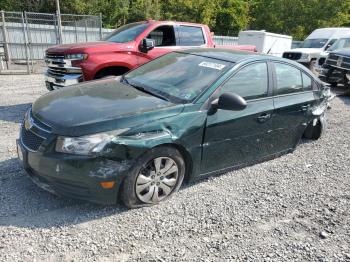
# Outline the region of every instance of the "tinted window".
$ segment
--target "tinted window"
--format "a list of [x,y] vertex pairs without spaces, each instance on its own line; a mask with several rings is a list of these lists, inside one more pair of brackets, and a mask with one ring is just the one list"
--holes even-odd
[[148,38],[155,40],[155,45],[158,46],[175,46],[176,44],[174,30],[173,26],[160,26],[152,31],[147,37]]
[[179,27],[180,45],[183,46],[199,46],[205,44],[204,36],[203,35],[202,29],[201,27],[185,26],[181,26]]
[[310,77],[304,73],[302,73],[303,89],[304,91],[311,90],[312,90],[312,81],[311,77]]
[[328,39],[306,39],[303,43],[301,47],[304,48],[321,48],[327,43]]
[[294,67],[285,64],[275,63],[276,74],[277,82],[277,95],[284,94],[294,93],[295,92],[302,91],[302,86],[301,71],[298,69]]
[[235,93],[241,96],[246,99],[254,99],[264,97],[266,97],[268,93],[268,74],[267,67],[266,63],[257,63],[255,64],[249,65],[240,70],[221,87],[219,93],[220,94],[228,92]]
[[124,43],[132,41],[144,31],[149,25],[148,23],[133,23],[121,27],[116,30],[109,35],[105,38],[103,39],[106,41],[120,43]]

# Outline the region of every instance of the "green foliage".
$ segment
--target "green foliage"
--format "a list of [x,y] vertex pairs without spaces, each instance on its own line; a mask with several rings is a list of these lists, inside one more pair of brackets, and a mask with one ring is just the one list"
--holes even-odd
[[350,15],[350,1],[338,0],[265,0],[254,0],[251,9],[251,15],[253,19],[250,27],[258,30],[265,29],[269,31],[291,35],[296,39],[303,39],[316,28],[329,27],[337,27],[349,25]]
[[[148,19],[171,20],[194,22],[208,24],[216,34],[227,35],[236,35],[241,30],[248,29],[264,30],[291,35],[296,39],[303,39],[312,31],[317,28],[324,27],[350,26],[350,0],[344,0],[230,0],[117,0],[60,0],[61,13],[82,14],[91,14],[98,15],[102,13],[104,27],[114,28],[126,23]],[[0,0],[0,9],[10,11],[55,12],[55,0]]]

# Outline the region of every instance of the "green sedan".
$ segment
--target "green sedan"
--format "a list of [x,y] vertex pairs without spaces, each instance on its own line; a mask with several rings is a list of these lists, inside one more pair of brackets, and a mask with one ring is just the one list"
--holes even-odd
[[294,150],[303,136],[310,139],[319,139],[325,128],[325,113],[331,92],[303,66],[285,59],[245,52],[238,52],[221,49],[192,49],[184,51],[170,53],[141,66],[121,77],[86,82],[49,93],[35,101],[24,117],[17,145],[19,159],[32,180],[40,187],[55,194],[105,204],[115,204],[120,198],[126,206],[132,208],[153,205],[165,200],[178,191],[183,182],[208,176],[276,157]]

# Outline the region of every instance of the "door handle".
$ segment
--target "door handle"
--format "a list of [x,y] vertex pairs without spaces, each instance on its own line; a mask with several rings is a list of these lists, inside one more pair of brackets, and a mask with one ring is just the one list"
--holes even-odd
[[302,111],[306,111],[310,108],[310,104],[305,105],[301,106],[301,109]]
[[267,113],[264,113],[262,114],[257,118],[258,122],[263,123],[261,122],[265,122],[271,118],[271,114]]

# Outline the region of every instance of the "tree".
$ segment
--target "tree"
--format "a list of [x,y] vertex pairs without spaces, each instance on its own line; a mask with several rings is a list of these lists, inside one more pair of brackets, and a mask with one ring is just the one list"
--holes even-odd
[[246,29],[250,20],[249,13],[249,6],[246,1],[236,0],[222,0],[218,8],[215,18],[215,25],[214,30],[217,34],[219,33],[225,35],[225,34],[230,35],[237,35],[240,30]]
[[315,29],[323,27],[337,27],[346,25],[350,18],[350,1],[338,0],[291,0],[287,1],[283,0],[252,0],[250,6],[252,21],[250,25],[251,28],[259,30],[264,29],[272,32],[288,34],[297,39],[302,40]]

